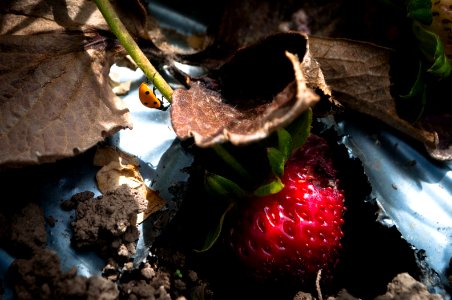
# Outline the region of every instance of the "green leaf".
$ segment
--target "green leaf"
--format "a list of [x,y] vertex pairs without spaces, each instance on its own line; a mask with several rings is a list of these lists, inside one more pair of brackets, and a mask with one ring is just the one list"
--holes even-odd
[[292,149],[296,149],[303,145],[310,134],[311,127],[312,121],[312,109],[310,108],[304,112],[286,128],[291,135],[292,137]]
[[425,92],[424,91],[426,85],[423,77],[424,67],[423,69],[422,64],[420,61],[418,71],[416,79],[411,88],[408,94],[399,96],[404,99],[411,99],[420,95]]
[[231,202],[221,216],[217,225],[214,229],[209,232],[207,236],[203,246],[201,250],[194,249],[194,251],[199,252],[205,252],[209,250],[215,243],[218,239],[221,234],[222,229],[224,221],[225,218],[227,214],[234,206],[234,202]]
[[284,171],[284,167],[286,160],[286,158],[283,153],[279,150],[275,148],[272,147],[267,149],[267,155],[270,165],[271,168],[273,172],[276,176],[282,176]]
[[235,158],[223,145],[217,144],[212,147],[212,148],[217,155],[229,166],[234,170],[244,179],[249,182],[253,181],[252,180],[252,177],[248,172],[236,158]]
[[434,58],[434,62],[430,68],[429,67],[428,72],[436,76],[441,78],[445,78],[449,76],[451,74],[452,68],[447,56],[445,53],[444,45],[438,35],[435,34],[436,41],[437,41],[435,53]]
[[231,180],[219,175],[211,173],[207,173],[205,177],[205,186],[208,192],[220,196],[224,198],[240,198],[245,196],[245,192],[238,184]]
[[414,20],[416,20],[426,25],[428,25],[432,23],[432,19],[431,6],[432,8],[431,0],[409,0],[407,4],[407,15]]
[[292,136],[286,129],[282,128],[277,131],[278,139],[278,150],[280,151],[284,158],[284,164],[290,156],[292,151]]
[[404,95],[400,95],[401,99],[412,101],[419,101],[411,104],[415,107],[418,102],[420,107],[420,108],[415,120],[416,121],[420,119],[424,112],[427,99],[427,85],[424,79],[423,75],[425,70],[422,66],[422,62],[419,65],[419,70],[415,81],[408,94]]
[[275,194],[282,190],[284,188],[284,184],[281,181],[279,177],[276,177],[276,179],[269,183],[261,186],[257,188],[254,192],[254,195],[260,197],[267,196],[265,195]]
[[431,74],[435,76],[440,78],[444,78],[448,77],[451,73],[452,69],[445,52],[444,46],[440,38],[437,34],[433,32],[428,30],[424,27],[418,22],[413,22],[413,32],[415,36],[419,43],[419,47],[421,51],[427,60],[432,64],[428,71]]

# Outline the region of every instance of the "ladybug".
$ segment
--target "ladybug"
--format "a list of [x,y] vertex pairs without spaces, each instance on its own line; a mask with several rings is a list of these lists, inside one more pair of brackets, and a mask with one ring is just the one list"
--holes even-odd
[[156,88],[155,87],[151,90],[147,83],[143,82],[142,82],[139,87],[139,98],[143,105],[150,108],[160,109],[164,109],[163,102],[161,99],[158,99],[155,93]]

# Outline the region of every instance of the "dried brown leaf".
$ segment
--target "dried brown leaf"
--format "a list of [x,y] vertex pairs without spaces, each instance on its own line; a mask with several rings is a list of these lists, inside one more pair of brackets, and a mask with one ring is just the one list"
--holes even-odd
[[173,128],[180,139],[194,138],[197,145],[201,147],[208,147],[214,144],[228,141],[237,145],[249,143],[264,138],[277,129],[288,124],[308,108],[314,105],[319,98],[306,84],[305,76],[301,69],[299,58],[303,58],[305,67],[309,67],[311,61],[307,59],[310,55],[306,47],[306,36],[299,34],[278,34],[268,38],[257,44],[238,51],[234,57],[220,68],[216,76],[219,83],[221,92],[207,87],[204,83],[195,82],[189,90],[178,89],[174,93],[171,113]]
[[[302,1],[282,0],[278,1],[266,0],[233,0],[224,2],[219,9],[219,4],[215,4],[215,8],[208,11],[210,18],[208,29],[211,41],[203,51],[198,50],[191,54],[179,55],[177,61],[189,64],[201,64],[206,68],[218,67],[238,49],[252,45],[269,36],[280,32],[295,31],[324,36],[333,36],[339,32],[343,36],[344,21],[349,20],[357,21],[344,14],[350,10],[343,9],[344,5],[343,0],[336,1],[324,0],[308,0]],[[201,9],[207,10],[203,7]]]
[[232,0],[226,2],[222,14],[218,19],[219,23],[216,27],[217,31],[214,33],[216,42],[227,48],[235,49],[251,45],[270,35],[280,32],[287,31],[294,31],[325,36],[334,35],[337,31],[341,29],[341,23],[346,20],[345,12],[340,6],[344,7],[343,0],[334,1],[324,0],[311,0],[299,1],[283,0],[279,1],[263,0]]
[[[339,103],[347,108],[373,117],[425,144],[434,158],[446,157],[444,152],[439,153],[437,133],[423,123],[413,124],[400,117],[396,109],[396,102],[391,93],[391,79],[390,72],[393,50],[368,43],[344,39],[336,39],[310,36],[305,44],[297,43],[303,34],[292,32],[274,34],[263,41],[237,51],[230,61],[221,66],[215,81],[210,79],[207,86],[200,83],[194,84],[189,91],[179,90],[175,92],[172,114],[174,127],[177,135],[183,139],[193,136],[199,146],[209,146],[215,143],[230,141],[235,144],[247,143],[264,137],[277,128],[291,121],[293,115],[298,115],[299,111],[295,109],[292,116],[290,105],[298,102],[289,100],[294,94],[294,88],[290,83],[287,67],[280,58],[281,54],[276,49],[289,49],[303,59],[300,66],[293,65],[295,70],[299,69],[303,75],[302,83],[313,89],[318,89],[334,103]],[[291,117],[280,119],[279,112]],[[275,95],[271,101],[264,101],[270,95]]]
[[[55,30],[78,30],[82,31],[103,30],[110,30],[104,18],[98,9],[94,1],[76,0],[68,0],[64,1],[56,0],[22,0],[20,1],[4,1],[0,2],[0,11],[2,11],[0,18],[0,34],[35,34],[38,32],[47,32]],[[136,0],[131,1],[121,0],[115,0],[113,4],[122,21],[133,36],[140,37],[148,37],[147,28],[154,25],[148,24],[151,20],[147,15],[146,9],[140,1]]]
[[22,35],[35,34],[38,32],[48,32],[58,30],[80,30],[97,29],[108,30],[108,26],[99,10],[98,10],[94,1],[69,0],[65,1],[52,0],[48,1],[38,0],[24,0],[20,1],[0,1],[0,8],[2,15],[0,15],[0,34],[7,34]]
[[369,115],[430,146],[435,145],[436,141],[435,133],[418,128],[400,117],[396,110],[396,103],[390,92],[391,83],[390,74],[390,59],[393,54],[392,50],[367,43],[341,39],[335,39],[315,37],[310,37],[309,45],[312,55],[318,62],[325,77],[325,82],[332,91],[332,96],[342,104],[350,109]]
[[138,224],[142,222],[153,213],[159,210],[165,206],[166,201],[160,197],[158,193],[147,186],[139,170],[139,162],[137,158],[112,147],[103,147],[97,149],[93,162],[95,165],[103,167],[96,173],[96,179],[99,190],[104,194],[114,191],[124,185],[128,186],[131,190],[135,190],[144,200],[142,203],[142,207],[137,216],[137,222]]
[[100,191],[104,194],[109,191],[112,191],[124,184],[128,186],[133,189],[141,190],[142,186],[144,189],[144,181],[137,167],[133,165],[128,164],[124,164],[120,162],[116,161],[112,161],[104,166],[97,172],[96,177],[98,187]]
[[[91,147],[108,136],[123,128],[132,128],[128,110],[120,99],[114,95],[108,83],[108,72],[113,61],[115,52],[108,48],[104,37],[91,31],[93,27],[102,28],[98,13],[91,4],[84,2],[78,6],[71,2],[65,7],[55,1],[24,1],[20,3],[2,3],[2,10],[8,13],[1,16],[0,57],[0,112],[2,116],[0,127],[0,165],[23,165],[54,161],[64,157],[70,157]],[[87,23],[91,33],[75,29],[84,27],[80,23]],[[66,27],[74,30],[66,31]]]
[[129,164],[138,167],[140,164],[138,158],[135,156],[124,152],[115,147],[105,146],[106,147],[101,147],[97,149],[93,159],[93,165],[102,167],[106,165],[113,161],[117,161],[123,164]]

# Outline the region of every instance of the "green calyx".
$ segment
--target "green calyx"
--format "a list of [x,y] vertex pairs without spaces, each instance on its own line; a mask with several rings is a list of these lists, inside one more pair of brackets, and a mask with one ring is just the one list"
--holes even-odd
[[[238,183],[221,175],[208,172],[205,173],[204,184],[206,191],[211,195],[213,199],[224,200],[221,204],[225,208],[218,217],[217,222],[208,233],[203,245],[200,249],[195,249],[196,252],[205,252],[212,248],[221,235],[224,222],[226,217],[233,209],[239,201],[254,197],[262,197],[268,195],[277,193],[284,188],[281,178],[284,173],[284,167],[287,161],[290,157],[294,149],[299,148],[306,140],[310,133],[312,118],[312,110],[309,109],[287,127],[279,129],[274,136],[263,143],[266,147],[268,161],[272,175],[272,179],[268,182],[259,186],[252,191],[249,188],[245,189]],[[234,157],[222,147],[213,149],[223,162],[234,162],[231,168],[235,170],[244,183],[249,183],[250,173],[241,166],[238,158]]]
[[224,199],[239,198],[245,197],[246,193],[238,184],[231,180],[220,175],[215,174],[211,173],[206,173],[205,178],[205,185],[206,189],[209,193],[220,197]]
[[277,131],[277,146],[267,148],[267,156],[274,178],[273,180],[258,187],[253,194],[259,197],[277,193],[284,188],[284,184],[282,183],[280,178],[284,175],[284,167],[287,161],[290,157],[294,149],[296,149],[303,145],[310,133],[312,118],[312,110],[308,109],[286,129],[282,128]]

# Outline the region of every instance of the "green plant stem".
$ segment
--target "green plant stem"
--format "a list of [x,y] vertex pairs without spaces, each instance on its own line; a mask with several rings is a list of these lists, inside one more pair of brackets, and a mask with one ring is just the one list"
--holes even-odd
[[146,76],[169,102],[171,103],[173,90],[152,64],[141,50],[124,25],[116,13],[109,0],[95,0],[96,5],[101,12],[110,28],[119,41]]
[[248,182],[252,182],[252,177],[244,167],[221,145],[215,145],[212,147],[216,154],[232,168],[244,179]]
[[[147,58],[119,18],[109,0],[95,0],[96,5],[101,12],[111,30],[115,35],[119,41],[146,76],[169,102],[171,103],[173,90]],[[220,145],[215,145],[213,148],[217,155],[227,163],[246,180],[251,181],[251,176],[241,165],[225,148]]]

